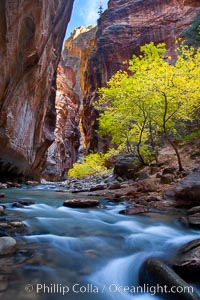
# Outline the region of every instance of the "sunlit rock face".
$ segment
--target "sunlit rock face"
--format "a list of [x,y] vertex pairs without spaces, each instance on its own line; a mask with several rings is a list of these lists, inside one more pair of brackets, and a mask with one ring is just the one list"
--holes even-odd
[[32,177],[37,177],[42,169],[45,159],[45,152],[52,142],[54,138],[53,134],[55,126],[55,89],[57,66],[60,59],[61,48],[67,25],[70,17],[73,4],[73,0],[53,0],[49,1],[37,0],[28,0],[24,1],[20,0],[0,0],[0,59],[1,63],[0,78],[0,170],[2,178],[20,175]]
[[73,163],[77,160],[80,137],[79,126],[79,113],[80,99],[79,95],[75,93],[73,89],[75,86],[75,74],[71,68],[65,66],[63,59],[61,59],[58,67],[57,74],[57,79],[56,84],[57,86],[55,108],[56,106],[56,126],[54,134],[55,136],[55,140],[48,150],[47,159],[44,171],[42,172],[42,176],[47,179],[55,181],[56,180],[65,179],[68,170],[72,167]]
[[45,169],[42,174],[43,177],[49,180],[54,180],[65,179],[68,170],[72,167],[74,162],[77,161],[80,149],[84,143],[84,133],[81,134],[82,129],[80,126],[81,113],[83,104],[83,100],[84,94],[87,94],[87,86],[85,86],[84,77],[85,72],[87,72],[87,66],[89,55],[92,50],[95,46],[95,40],[96,28],[91,26],[87,27],[88,28],[80,27],[76,28],[71,35],[65,42],[61,60],[58,67],[56,102],[56,118],[55,141],[48,150],[47,163],[46,161]]
[[[81,26],[75,29],[69,39],[65,43],[63,54],[64,59],[66,67],[73,70],[75,74],[75,82],[74,91],[79,95],[80,99],[80,120],[81,142],[83,149],[87,147],[86,135],[82,125],[82,116],[86,114],[83,108],[83,99],[90,91],[88,84],[88,81],[85,80],[88,72],[88,60],[90,59],[91,53],[96,50],[96,34],[97,28],[90,26],[86,28]],[[96,115],[91,119],[87,119],[88,124],[92,126],[91,122],[92,123],[96,117]],[[70,73],[68,71],[68,77],[70,77]]]
[[97,89],[103,86],[117,70],[125,68],[124,61],[131,58],[133,54],[138,54],[140,46],[153,41],[156,43],[165,42],[167,46],[169,54],[173,53],[176,39],[183,34],[184,30],[190,26],[200,11],[200,0],[110,0],[108,4],[108,10],[104,12],[98,23],[98,27],[96,37],[95,46],[89,54],[87,61],[86,71],[83,75],[85,96],[83,102],[82,118],[81,120],[83,131],[85,135],[85,141],[86,153],[90,150],[96,151],[103,148],[102,142],[98,137],[95,131],[98,126],[96,121],[97,113],[93,107],[93,103],[97,100]]
[[[84,75],[87,70],[88,59],[96,44],[95,37],[96,39],[96,32],[97,28],[92,26],[86,28],[81,26],[75,29],[71,35],[66,41],[64,45],[63,57],[65,65],[68,69],[67,74],[68,80],[75,75],[75,83],[74,90],[80,97],[82,102],[83,95],[87,92],[87,86],[85,86]],[[71,70],[73,70],[74,75],[73,75]]]

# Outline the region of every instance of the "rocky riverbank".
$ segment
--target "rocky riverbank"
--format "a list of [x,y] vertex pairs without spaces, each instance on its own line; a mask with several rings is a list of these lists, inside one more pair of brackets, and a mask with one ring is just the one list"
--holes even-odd
[[[200,170],[196,167],[198,164],[198,155],[195,159],[190,159],[189,151],[183,158],[186,167],[183,172],[178,172],[169,150],[165,148],[163,151],[163,157],[159,165],[151,165],[140,169],[135,172],[133,178],[128,179],[124,176],[119,176],[118,174],[101,176],[88,177],[83,179],[70,178],[63,182],[51,183],[42,180],[41,183],[56,194],[64,200],[66,194],[66,200],[62,202],[64,207],[84,209],[92,208],[101,211],[105,209],[107,205],[102,205],[100,199],[104,199],[104,203],[117,202],[123,202],[123,209],[118,212],[121,214],[126,215],[129,220],[135,215],[143,215],[151,217],[158,216],[159,213],[165,216],[174,215],[173,218],[179,221],[186,230],[190,227],[200,229]],[[0,184],[2,201],[0,208],[0,262],[3,270],[0,274],[0,291],[5,291],[8,289],[10,278],[9,272],[14,272],[29,263],[38,264],[36,245],[28,244],[23,240],[23,235],[29,235],[32,229],[27,227],[25,222],[21,219],[15,217],[15,209],[23,209],[26,215],[26,209],[30,205],[34,205],[34,200],[17,198],[10,203],[5,205],[8,196],[6,191],[11,188],[18,190],[22,187],[26,190],[37,189],[38,182],[28,181],[23,185],[16,182],[6,182]],[[182,287],[186,286],[191,279],[195,282],[200,272],[200,252],[199,239],[197,239],[177,248],[173,256],[163,260],[159,258],[149,258],[145,261],[140,269],[140,283],[154,284],[158,283],[158,278],[154,277],[154,282],[152,283],[152,277],[148,274],[155,273],[162,273],[161,282],[174,285],[178,282]],[[184,294],[182,299],[199,299],[199,297],[195,292],[191,294]],[[186,274],[192,274],[190,279]],[[8,207],[12,207],[11,211]]]
[[80,194],[89,197],[94,197],[99,196],[116,202],[127,201],[127,208],[122,212],[129,215],[152,212],[157,212],[180,215],[181,222],[188,226],[200,227],[200,196],[200,169],[198,169],[199,161],[199,154],[198,149],[200,143],[199,139],[186,144],[181,147],[180,152],[185,170],[181,172],[177,170],[176,158],[171,148],[165,145],[159,155],[159,164],[152,164],[149,166],[137,168],[133,172],[133,167],[128,156],[120,161],[115,169],[113,174],[101,176],[92,176],[81,179],[69,178],[65,181],[57,184],[58,192],[66,192],[74,194]]

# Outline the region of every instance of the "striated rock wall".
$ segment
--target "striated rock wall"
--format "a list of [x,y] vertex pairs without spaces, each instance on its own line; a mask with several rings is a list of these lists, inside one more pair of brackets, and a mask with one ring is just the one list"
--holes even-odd
[[72,167],[73,163],[77,161],[80,137],[79,126],[79,112],[80,100],[79,95],[75,93],[73,89],[75,86],[75,74],[71,68],[65,66],[63,59],[61,59],[58,67],[57,74],[57,80],[56,82],[57,86],[55,108],[56,106],[56,126],[54,134],[55,140],[48,150],[47,159],[45,169],[42,174],[43,177],[49,180],[57,180],[66,178],[66,172]]
[[48,156],[44,171],[42,174],[45,179],[52,180],[65,179],[66,173],[73,165],[77,160],[79,152],[79,145],[82,149],[82,144],[84,144],[84,134],[81,135],[82,128],[79,127],[80,119],[80,111],[82,110],[82,106],[85,89],[84,75],[86,71],[89,54],[95,45],[94,41],[95,39],[96,28],[91,26],[87,27],[88,28],[80,27],[76,28],[65,43],[61,61],[60,62],[58,68],[56,99],[56,118],[55,141],[48,150]]
[[98,114],[95,110],[92,105],[97,98],[96,92],[98,88],[104,86],[111,76],[119,69],[125,68],[123,61],[131,58],[133,54],[138,54],[140,46],[153,41],[156,43],[165,42],[170,53],[174,52],[173,51],[176,39],[181,36],[185,29],[188,28],[200,11],[200,0],[110,0],[108,4],[108,10],[104,12],[98,23],[95,46],[89,54],[87,61],[86,72],[83,74],[84,78],[84,96],[81,123],[85,138],[86,153],[90,150],[96,151],[103,148],[104,143],[102,143],[94,131],[98,126],[96,119]]
[[[75,82],[74,91],[79,95],[80,99],[80,121],[81,121],[84,114],[83,109],[83,100],[84,96],[88,95],[89,92],[88,87],[88,83],[85,79],[87,75],[88,61],[92,52],[96,49],[96,35],[97,27],[88,26],[87,28],[81,27],[76,28],[72,34],[66,42],[64,47],[63,56],[65,63],[66,67],[74,72],[75,76]],[[80,122],[81,140],[81,143],[85,149],[87,146],[86,136],[82,126],[82,122]],[[88,119],[89,124],[94,120]],[[70,77],[70,72],[68,72],[68,77]],[[94,118],[95,120],[95,115]]]
[[55,95],[57,66],[60,58],[62,43],[70,16],[73,4],[73,0],[52,0],[48,1],[38,0],[14,0],[0,0],[0,58],[1,64],[0,77],[0,173],[2,178],[19,175],[37,177],[41,170],[45,161],[45,152],[54,139],[53,133],[55,125]]

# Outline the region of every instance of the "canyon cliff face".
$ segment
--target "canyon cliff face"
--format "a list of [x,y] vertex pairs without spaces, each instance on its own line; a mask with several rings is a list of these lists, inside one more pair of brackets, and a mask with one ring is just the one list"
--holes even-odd
[[89,55],[95,44],[95,40],[96,28],[91,26],[87,27],[88,28],[80,27],[75,29],[65,43],[61,61],[60,62],[58,67],[56,100],[56,118],[55,141],[48,150],[47,160],[44,171],[42,173],[43,178],[50,180],[65,179],[67,172],[73,165],[73,163],[77,161],[79,153],[84,146],[84,135],[81,135],[82,128],[79,126],[80,122],[80,111],[82,111],[84,83],[84,75],[86,71]]
[[67,171],[71,168],[74,162],[76,162],[78,155],[78,151],[80,144],[79,119],[79,115],[80,99],[79,95],[74,92],[74,88],[76,83],[75,74],[71,68],[65,66],[63,59],[62,58],[58,66],[57,75],[57,79],[56,83],[57,87],[55,104],[56,110],[56,126],[54,134],[55,140],[48,150],[47,156],[47,160],[44,171],[42,173],[43,178],[50,180],[54,180],[65,179]]
[[[83,107],[83,100],[86,95],[90,92],[88,89],[88,81],[85,80],[87,76],[87,70],[91,53],[96,49],[96,35],[97,27],[90,26],[86,28],[82,27],[77,27],[69,38],[65,43],[63,54],[65,64],[68,69],[68,77],[69,79],[73,70],[75,77],[76,82],[74,87],[74,91],[79,95],[80,101],[80,123],[81,139],[81,143],[84,149],[88,148],[87,147],[87,141],[83,126],[82,125],[82,119],[85,114]],[[92,116],[94,117],[87,120],[89,123],[89,128],[93,128],[94,123],[97,115],[96,114]]]
[[96,119],[98,114],[92,105],[97,100],[97,89],[103,86],[117,70],[125,68],[123,62],[131,58],[133,54],[138,54],[141,45],[154,41],[155,43],[164,42],[166,43],[169,53],[172,53],[174,48],[176,39],[183,34],[184,30],[189,27],[200,12],[200,1],[198,0],[143,0],[110,0],[108,4],[108,10],[103,13],[98,23],[95,44],[92,50],[89,54],[87,61],[86,71],[82,74],[84,83],[83,90],[84,96],[81,123],[84,135],[86,152],[93,151],[102,150],[102,143],[94,131],[98,126]]
[[2,178],[19,176],[38,177],[45,161],[45,152],[54,139],[53,133],[55,126],[55,95],[57,66],[60,59],[60,55],[67,24],[70,18],[73,4],[73,0],[46,1],[40,0],[28,0],[24,1],[20,0],[0,0],[0,58],[1,64],[0,79],[0,173]]

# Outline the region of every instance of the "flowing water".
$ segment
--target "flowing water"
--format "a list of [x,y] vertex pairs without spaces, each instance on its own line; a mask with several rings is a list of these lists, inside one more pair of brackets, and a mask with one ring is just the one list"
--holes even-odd
[[[46,187],[41,186],[34,188],[5,190],[6,196],[4,200],[10,217],[14,217],[22,220],[28,228],[28,234],[15,237],[20,243],[24,243],[24,247],[33,252],[33,257],[28,259],[25,264],[18,266],[12,274],[8,289],[4,295],[4,299],[27,300],[45,299],[96,300],[127,300],[131,299],[142,300],[149,300],[153,297],[149,294],[135,294],[122,288],[138,285],[138,271],[143,261],[149,257],[159,257],[170,260],[177,248],[187,242],[199,237],[199,231],[185,228],[173,217],[161,215],[125,216],[118,213],[125,208],[125,203],[117,204],[101,199],[102,208],[82,209],[75,209],[62,206],[64,200],[74,197],[68,194],[60,193]],[[20,199],[32,199],[36,204],[23,208],[12,208],[11,203]]]

